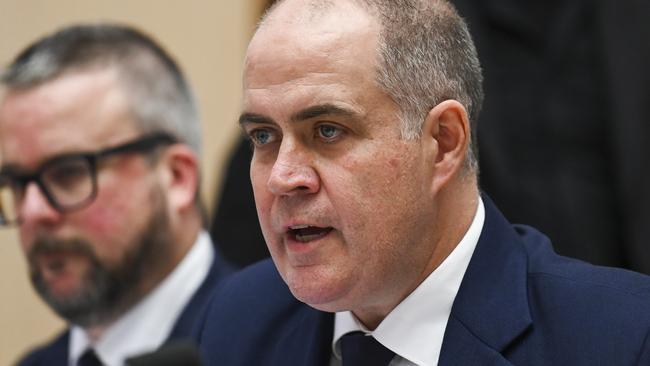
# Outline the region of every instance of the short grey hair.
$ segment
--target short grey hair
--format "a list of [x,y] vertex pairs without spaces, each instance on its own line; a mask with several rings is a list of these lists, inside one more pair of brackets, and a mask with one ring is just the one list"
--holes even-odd
[[201,132],[198,112],[193,94],[180,69],[170,55],[150,37],[131,27],[123,25],[102,23],[76,25],[64,28],[33,43],[20,53],[2,76],[1,81],[7,89],[29,89],[68,73],[76,72],[98,68],[116,68],[118,75],[118,82],[128,97],[136,129],[143,133],[166,132],[187,145],[199,156],[201,151]]
[[[377,83],[393,100],[399,108],[402,125],[402,137],[406,139],[415,139],[421,136],[423,123],[429,111],[444,100],[453,99],[464,105],[467,110],[470,123],[470,144],[465,160],[465,168],[472,172],[478,172],[478,145],[476,124],[483,100],[483,76],[476,49],[466,23],[459,15],[452,4],[445,0],[349,0],[360,6],[377,19],[381,27],[379,38]],[[324,6],[310,6],[314,10],[327,9],[335,2],[331,0],[312,0],[312,4],[320,4]],[[267,13],[266,17],[283,1],[278,1]]]

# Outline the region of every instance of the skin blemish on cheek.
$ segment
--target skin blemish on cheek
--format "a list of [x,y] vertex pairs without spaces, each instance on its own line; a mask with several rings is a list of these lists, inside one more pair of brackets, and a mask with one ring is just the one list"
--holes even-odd
[[388,160],[387,165],[392,168],[396,168],[400,166],[402,163],[402,161],[400,159],[396,158],[392,158]]
[[91,233],[93,237],[114,237],[117,235],[114,224],[119,219],[119,215],[116,212],[109,209],[104,209],[97,206],[89,207],[89,210],[79,213],[79,215],[75,215],[77,213],[70,213],[76,216],[75,221],[84,227],[84,232]]

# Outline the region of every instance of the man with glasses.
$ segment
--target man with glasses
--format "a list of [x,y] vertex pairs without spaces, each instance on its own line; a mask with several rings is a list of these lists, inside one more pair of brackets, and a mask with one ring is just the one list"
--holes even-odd
[[121,26],[102,24],[69,27],[39,40],[20,53],[3,75],[4,96],[0,103],[0,223],[5,226],[17,226],[35,289],[51,308],[70,323],[70,328],[51,343],[33,352],[21,361],[20,365],[122,365],[127,358],[157,349],[166,342],[189,337],[209,291],[231,268],[221,260],[203,227],[203,212],[199,198],[200,127],[193,97],[177,65],[154,41],[136,30]]

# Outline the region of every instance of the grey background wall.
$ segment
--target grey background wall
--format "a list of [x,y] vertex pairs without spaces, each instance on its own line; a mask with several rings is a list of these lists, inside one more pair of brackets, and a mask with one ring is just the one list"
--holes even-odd
[[[6,66],[14,55],[28,43],[46,33],[73,22],[117,21],[133,25],[152,35],[175,56],[193,86],[201,107],[204,133],[203,172],[203,195],[206,202],[212,202],[220,182],[223,164],[238,132],[236,120],[240,105],[240,76],[243,53],[265,0],[48,0],[0,0],[0,67]],[[15,230],[0,228],[0,365],[10,365],[29,348],[55,335],[65,325],[40,300],[32,290],[27,277],[27,271]]]

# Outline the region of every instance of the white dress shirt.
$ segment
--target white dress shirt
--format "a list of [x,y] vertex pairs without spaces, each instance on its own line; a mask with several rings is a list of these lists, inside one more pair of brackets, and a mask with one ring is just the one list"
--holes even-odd
[[77,361],[89,346],[93,348],[105,366],[123,366],[125,359],[144,353],[151,352],[160,347],[169,336],[177,319],[193,295],[198,289],[208,275],[215,254],[212,242],[207,232],[202,231],[190,250],[174,270],[155,288],[126,313],[106,329],[98,341],[92,345],[84,329],[78,326],[73,325],[70,332],[69,353],[69,366],[75,366]]
[[359,331],[372,335],[377,341],[396,354],[390,366],[435,366],[438,362],[444,334],[453,303],[477,243],[484,224],[485,214],[483,203],[479,196],[478,206],[473,220],[468,230],[460,242],[445,260],[406,298],[392,310],[374,331],[368,331],[350,311],[335,313],[334,336],[332,344],[333,353],[330,364],[334,366],[341,365],[340,346],[340,338],[348,332]]

